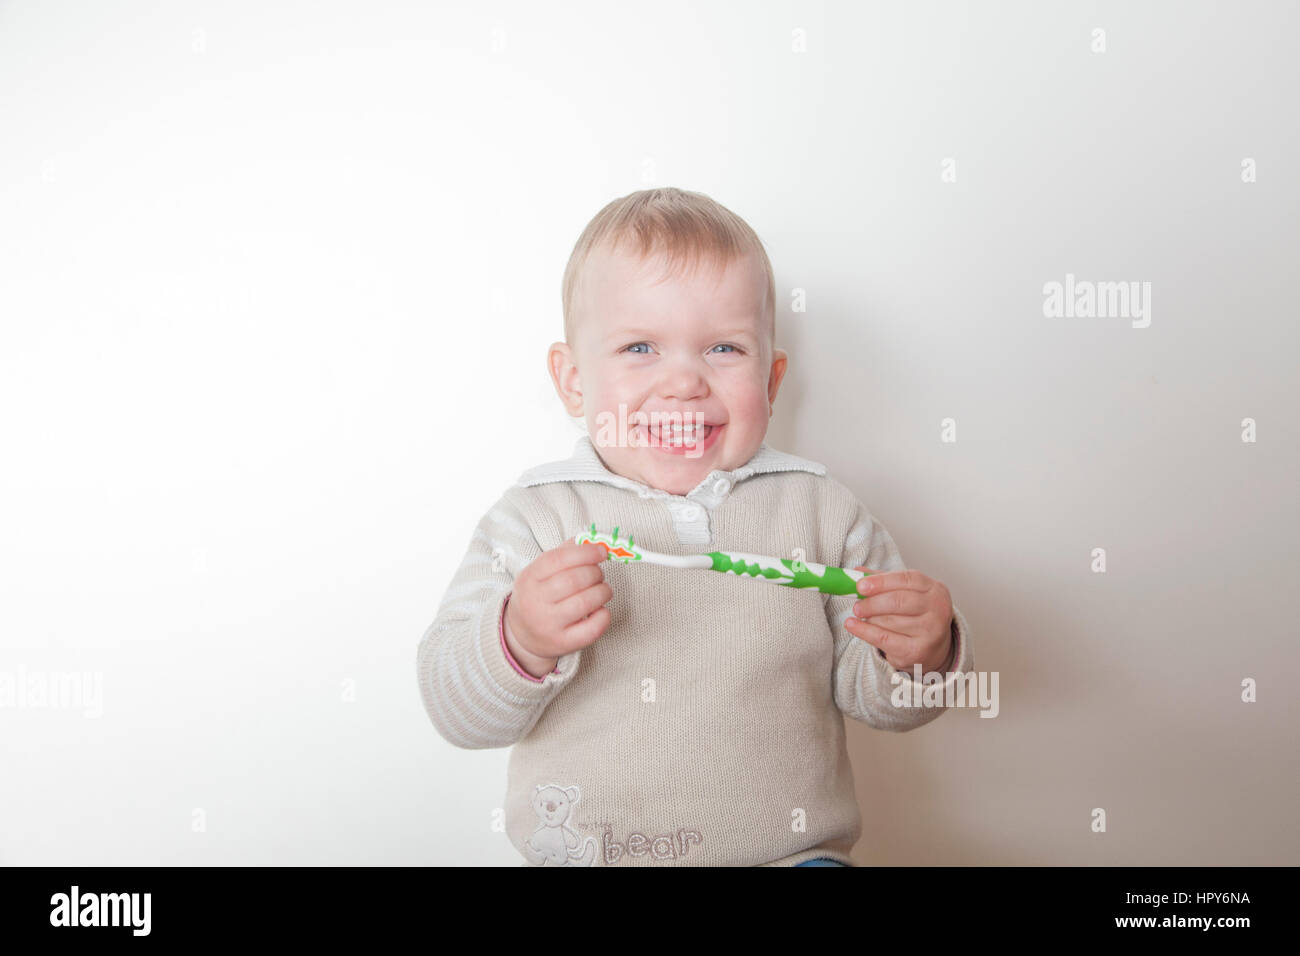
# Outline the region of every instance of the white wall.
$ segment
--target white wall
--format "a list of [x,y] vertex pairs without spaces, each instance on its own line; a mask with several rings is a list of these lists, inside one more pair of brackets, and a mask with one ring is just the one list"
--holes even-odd
[[[1000,716],[958,710],[910,735],[849,729],[865,818],[861,863],[1298,864],[1295,615],[1297,133],[1294,115],[1299,16],[1289,4],[776,3],[540,4],[3,3],[0,28],[0,674],[42,682],[72,671],[102,682],[100,708],[1,706],[0,864],[516,864],[518,857],[490,821],[503,792],[507,751],[459,752],[436,735],[416,692],[414,650],[482,513],[526,466],[568,455],[574,434],[544,373],[544,348],[561,334],[559,278],[577,233],[607,200],[653,184],[705,191],[746,218],[766,241],[777,272],[779,343],[793,358],[768,443],[826,463],[890,528],[910,565],[946,582],[973,627],[977,668],[1000,672]],[[1151,282],[1151,321],[1045,318],[1043,285],[1076,278]],[[1242,679],[1258,680],[1258,702],[1240,702]],[[1106,808],[1107,833],[1090,832],[1092,808]],[[808,312],[790,312],[794,288],[806,289]],[[942,419],[956,420],[957,442],[939,441]],[[1242,419],[1257,421],[1257,442],[1242,443]],[[1107,549],[1106,574],[1089,569],[1097,547]],[[807,52],[792,53],[792,30],[806,30]]]

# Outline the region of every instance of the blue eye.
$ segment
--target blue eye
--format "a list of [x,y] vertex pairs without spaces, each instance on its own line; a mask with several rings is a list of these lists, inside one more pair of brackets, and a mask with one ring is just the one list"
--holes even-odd
[[[649,354],[649,351],[636,351],[643,346],[648,350],[650,348],[649,344],[644,342],[638,342],[625,347],[620,351],[635,354]],[[729,343],[723,343],[714,347],[715,350],[719,348],[725,348],[729,349],[733,352],[738,353],[741,351],[738,347]]]

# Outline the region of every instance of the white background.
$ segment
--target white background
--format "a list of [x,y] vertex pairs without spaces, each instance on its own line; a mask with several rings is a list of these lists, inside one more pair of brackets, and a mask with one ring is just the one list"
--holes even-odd
[[[888,526],[909,564],[946,583],[971,624],[977,669],[1000,672],[1000,716],[958,710],[916,732],[892,736],[849,722],[864,823],[859,863],[1299,864],[1295,593],[1296,507],[1297,12],[1287,3],[663,3],[0,3],[0,672],[102,674],[103,712],[0,706],[0,864],[518,864],[491,814],[503,797],[507,751],[458,751],[435,734],[415,686],[415,649],[482,514],[527,466],[568,455],[575,436],[543,369],[546,345],[561,337],[560,274],[582,226],[610,199],[650,185],[707,192],[755,226],[776,266],[779,344],[792,356],[768,444],[827,464]],[[1066,277],[1152,283],[1151,321],[1044,318],[1043,284]],[[1258,680],[1258,703],[1240,702],[1242,679]],[[1094,807],[1107,809],[1107,833],[1090,832]],[[956,419],[957,443],[939,441],[942,419]],[[1107,573],[1089,570],[1096,547],[1107,549]],[[792,289],[806,290],[808,311],[791,313]],[[1245,417],[1257,420],[1258,442],[1240,441]],[[1244,157],[1256,159],[1258,182],[1241,182]]]

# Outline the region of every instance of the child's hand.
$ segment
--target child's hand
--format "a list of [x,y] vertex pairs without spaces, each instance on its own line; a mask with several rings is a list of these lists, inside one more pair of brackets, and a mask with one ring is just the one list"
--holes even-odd
[[[947,660],[951,650],[953,610],[949,591],[944,584],[913,569],[884,573],[874,572],[858,581],[858,592],[865,597],[854,604],[854,617],[845,620],[845,627],[855,636],[882,650],[887,661],[898,670],[910,672],[917,663],[921,664],[923,673],[937,671]],[[856,570],[871,571],[863,565]]]
[[607,630],[611,614],[604,605],[612,596],[612,590],[605,581],[600,565],[608,553],[603,547],[590,541],[579,545],[570,539],[564,544],[545,552],[525,567],[515,580],[505,613],[504,628],[508,647],[519,663],[538,679],[553,670],[559,657],[592,644]]

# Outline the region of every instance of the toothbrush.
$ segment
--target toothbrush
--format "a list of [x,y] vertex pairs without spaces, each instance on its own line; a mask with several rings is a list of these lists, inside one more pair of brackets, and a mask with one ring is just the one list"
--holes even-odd
[[603,546],[606,552],[605,560],[639,561],[681,569],[700,569],[751,577],[757,581],[837,595],[857,594],[857,581],[871,573],[828,566],[806,561],[790,560],[739,552],[710,552],[700,555],[678,556],[656,553],[635,545],[630,535],[625,542],[618,539],[618,526],[612,533],[598,532],[594,524],[576,536],[575,542],[581,544],[590,541]]

